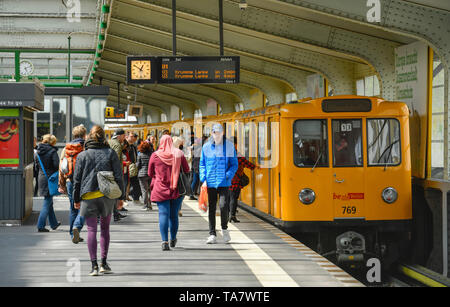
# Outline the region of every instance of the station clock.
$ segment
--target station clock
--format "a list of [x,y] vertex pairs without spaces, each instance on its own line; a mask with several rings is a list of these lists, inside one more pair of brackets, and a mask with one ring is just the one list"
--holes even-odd
[[149,56],[127,56],[127,84],[138,84],[153,83],[157,80],[155,79],[156,75],[156,58]]
[[20,61],[20,75],[23,76],[29,76],[33,73],[34,69],[34,67],[31,61],[27,60],[24,60]]

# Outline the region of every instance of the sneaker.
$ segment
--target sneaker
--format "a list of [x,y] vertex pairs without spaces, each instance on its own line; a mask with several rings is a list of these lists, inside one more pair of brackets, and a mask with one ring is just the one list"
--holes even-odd
[[51,228],[53,229],[51,230],[56,230],[61,224],[61,222],[58,222],[56,226]]
[[241,221],[237,219],[236,216],[232,216],[229,218],[229,222],[233,222],[238,223]]
[[72,241],[74,244],[78,244],[80,241],[79,232],[78,228],[74,228],[73,231],[73,236]]
[[129,211],[124,207],[121,207],[123,208],[118,211],[126,212]]
[[109,274],[113,273],[111,269],[107,263],[105,262],[106,263],[102,263],[100,267],[100,271],[99,272],[103,274]]
[[99,276],[99,268],[97,263],[96,261],[92,263],[92,269],[90,273],[88,274],[91,276]]
[[80,237],[79,236],[79,241],[77,242],[84,242],[84,239]]
[[162,250],[164,251],[168,251],[170,250],[169,245],[169,243],[167,242],[162,242]]
[[223,229],[222,232],[223,239],[225,243],[228,243],[231,239],[229,232],[229,230],[227,229]]
[[174,248],[176,245],[177,241],[176,237],[174,240],[170,240],[170,247]]
[[190,195],[189,200],[196,200],[198,199],[193,196],[191,196]]
[[49,232],[49,230],[45,228],[40,228],[42,229],[38,229],[38,232]]
[[206,243],[207,244],[215,244],[217,243],[216,238],[216,236],[214,235],[210,235],[207,240]]
[[179,217],[182,217],[183,215],[181,211],[181,209],[178,213]]

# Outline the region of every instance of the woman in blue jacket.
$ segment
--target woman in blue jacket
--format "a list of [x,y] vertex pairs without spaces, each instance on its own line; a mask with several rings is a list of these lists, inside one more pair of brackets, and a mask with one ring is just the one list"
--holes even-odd
[[207,186],[208,192],[209,214],[209,235],[206,244],[216,244],[216,221],[215,217],[217,198],[219,195],[219,202],[221,218],[222,233],[224,242],[228,243],[231,239],[227,228],[229,211],[229,189],[232,180],[238,168],[238,161],[235,149],[233,143],[227,140],[223,136],[223,127],[219,124],[214,124],[211,132],[212,138],[203,146],[202,151],[199,168],[200,172],[200,181]]

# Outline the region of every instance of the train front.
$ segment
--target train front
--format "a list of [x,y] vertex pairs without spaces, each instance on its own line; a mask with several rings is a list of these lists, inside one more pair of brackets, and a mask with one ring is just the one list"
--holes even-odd
[[317,99],[284,108],[281,120],[281,148],[283,157],[280,176],[282,205],[281,216],[282,224],[288,231],[309,234],[320,252],[327,254],[335,254],[339,262],[363,260],[366,255],[385,257],[399,247],[407,238],[412,214],[411,185],[411,169],[409,135],[409,117],[407,105],[397,102],[389,102],[376,98],[352,96],[336,96],[336,97]]

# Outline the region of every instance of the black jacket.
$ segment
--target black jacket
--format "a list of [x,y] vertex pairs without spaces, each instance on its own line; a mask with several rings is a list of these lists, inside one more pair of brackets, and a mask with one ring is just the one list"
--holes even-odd
[[80,202],[82,199],[82,195],[99,190],[97,179],[97,171],[113,171],[115,179],[119,186],[122,192],[121,200],[125,199],[125,193],[123,179],[123,175],[121,165],[117,155],[108,145],[97,145],[100,143],[94,143],[88,140],[85,145],[85,151],[81,152],[77,157],[77,159],[73,181],[74,185],[73,196],[74,202]]
[[35,169],[38,170],[38,187],[39,195],[45,197],[50,196],[48,188],[48,180],[47,176],[50,177],[53,173],[58,172],[59,168],[59,158],[57,152],[57,148],[50,145],[46,143],[40,143],[37,148],[37,154],[40,158],[44,167],[47,177],[44,173],[39,162],[38,158],[36,156],[34,163]]
[[148,168],[149,162],[152,152],[150,151],[146,152],[140,152],[137,159],[137,163],[136,165],[138,169],[138,177],[148,177]]

